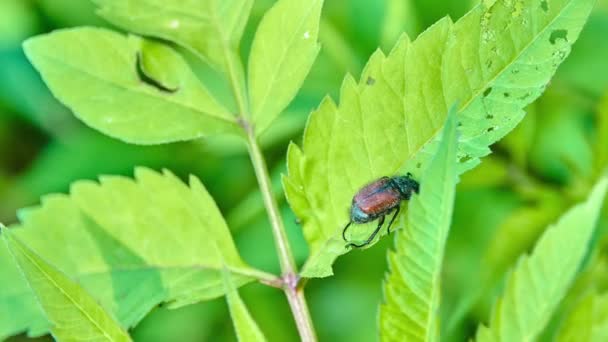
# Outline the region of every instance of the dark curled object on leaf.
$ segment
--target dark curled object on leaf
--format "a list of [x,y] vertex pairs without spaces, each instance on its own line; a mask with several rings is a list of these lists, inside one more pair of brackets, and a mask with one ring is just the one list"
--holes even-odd
[[179,88],[172,89],[165,86],[158,81],[149,76],[146,72],[143,67],[143,63],[141,53],[136,53],[136,68],[137,74],[139,78],[142,82],[159,90],[163,92],[169,93],[173,93],[178,92]]
[[378,219],[378,226],[364,243],[358,244],[350,242],[346,247],[362,247],[368,245],[374,238],[380,230],[384,223],[385,216],[395,211],[388,225],[387,231],[390,235],[390,228],[399,212],[401,201],[410,199],[413,193],[419,193],[419,184],[409,172],[406,176],[387,177],[383,177],[367,185],[357,192],[353,198],[350,213],[350,220],[343,230],[342,235],[344,240],[348,242],[346,238],[346,231],[353,222],[358,224],[365,223]]

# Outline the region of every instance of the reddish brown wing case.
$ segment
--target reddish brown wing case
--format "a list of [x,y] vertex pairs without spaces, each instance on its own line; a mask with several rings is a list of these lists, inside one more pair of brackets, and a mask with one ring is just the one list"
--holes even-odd
[[353,204],[358,206],[364,213],[371,215],[376,215],[387,211],[397,206],[401,200],[400,195],[397,190],[392,188],[389,177],[384,177],[362,188],[353,198]]

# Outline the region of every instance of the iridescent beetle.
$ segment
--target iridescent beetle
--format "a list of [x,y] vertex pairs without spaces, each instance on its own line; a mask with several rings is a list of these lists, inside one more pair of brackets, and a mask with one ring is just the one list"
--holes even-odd
[[399,212],[401,201],[410,199],[413,193],[419,193],[419,184],[409,172],[406,176],[387,177],[383,177],[367,185],[357,192],[353,198],[350,213],[350,220],[343,230],[342,235],[344,240],[348,242],[346,238],[346,231],[353,222],[358,224],[365,223],[378,219],[378,226],[364,243],[360,244],[350,243],[346,247],[362,247],[370,243],[380,230],[384,223],[385,216],[394,210],[394,213],[387,227],[387,231],[390,235],[390,228]]

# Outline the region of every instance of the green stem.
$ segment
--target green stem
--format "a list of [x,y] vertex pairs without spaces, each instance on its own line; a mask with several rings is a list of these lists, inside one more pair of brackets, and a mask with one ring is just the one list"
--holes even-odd
[[268,213],[279,258],[283,279],[283,289],[286,295],[296,323],[302,341],[316,341],[316,337],[302,288],[298,286],[299,277],[297,275],[297,268],[289,244],[283,223],[279,212],[277,203],[273,195],[272,188],[265,161],[256,139],[255,134],[249,125],[244,125],[247,133],[249,151],[260,188],[265,206]]
[[282,288],[287,298],[302,341],[309,342],[317,341],[311,318],[305,298],[303,288],[298,286],[299,278],[297,274],[297,267],[287,237],[277,203],[273,194],[272,187],[265,160],[258,143],[253,126],[249,121],[248,106],[246,101],[244,75],[243,68],[237,54],[224,50],[230,82],[239,111],[239,120],[246,133],[248,149],[266,209],[270,221],[281,268],[282,276],[279,281],[264,276],[265,279],[258,278],[262,282],[268,285]]
[[295,263],[288,241],[284,226],[279,212],[277,203],[273,195],[272,188],[265,161],[253,132],[250,129],[247,134],[249,150],[253,165],[259,184],[265,206],[268,213],[275,240],[275,244],[278,252],[281,269],[284,273],[295,273],[296,268]]

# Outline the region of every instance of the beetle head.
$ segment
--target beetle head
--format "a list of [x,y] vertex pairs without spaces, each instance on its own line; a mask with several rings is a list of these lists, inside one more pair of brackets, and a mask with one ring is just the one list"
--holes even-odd
[[418,182],[411,177],[413,176],[409,173],[405,176],[398,176],[393,179],[394,183],[397,187],[401,195],[404,199],[409,200],[413,192],[414,193],[419,193],[420,186]]

